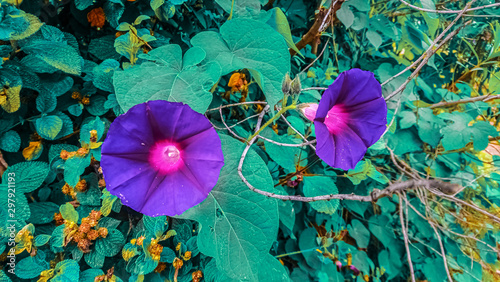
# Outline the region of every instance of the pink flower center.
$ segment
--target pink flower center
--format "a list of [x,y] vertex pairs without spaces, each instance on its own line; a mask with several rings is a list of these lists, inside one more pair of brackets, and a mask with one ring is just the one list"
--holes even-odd
[[165,174],[178,170],[182,166],[181,152],[176,144],[169,141],[160,141],[151,147],[149,158],[150,165],[158,171]]
[[179,160],[180,156],[180,152],[179,151],[175,146],[171,145],[170,145],[166,147],[164,151],[164,156],[165,162],[174,163],[175,163]]
[[348,114],[345,110],[342,105],[336,105],[331,109],[329,110],[326,117],[325,118],[324,123],[327,127],[330,133],[334,134],[339,132],[344,129],[347,125],[346,123],[349,115]]

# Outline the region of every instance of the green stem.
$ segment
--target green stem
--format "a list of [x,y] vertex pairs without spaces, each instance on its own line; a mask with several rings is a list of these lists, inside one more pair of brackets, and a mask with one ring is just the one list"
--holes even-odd
[[260,132],[268,126],[273,123],[273,121],[277,119],[284,113],[289,110],[297,108],[296,107],[296,103],[292,104],[279,110],[275,116],[274,116],[269,120],[258,130],[248,138],[248,142],[249,141],[256,137],[255,136],[259,135]]

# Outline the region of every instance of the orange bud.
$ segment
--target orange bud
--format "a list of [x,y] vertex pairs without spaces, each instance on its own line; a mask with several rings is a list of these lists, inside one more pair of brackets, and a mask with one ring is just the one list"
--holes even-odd
[[98,30],[104,26],[106,18],[104,11],[102,7],[98,7],[90,11],[87,15],[87,19],[89,23],[90,23],[92,27],[96,27]]

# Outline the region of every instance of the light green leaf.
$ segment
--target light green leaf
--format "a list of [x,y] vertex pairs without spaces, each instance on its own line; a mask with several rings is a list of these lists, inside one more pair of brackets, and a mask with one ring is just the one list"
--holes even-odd
[[289,48],[293,49],[296,53],[302,55],[299,50],[296,46],[293,40],[291,33],[290,27],[286,16],[280,8],[277,7],[272,9],[267,13],[271,13],[271,16],[267,23],[283,36]]
[[75,4],[76,8],[80,10],[84,10],[91,6],[93,4],[94,0],[75,0]]
[[166,216],[151,217],[144,214],[143,219],[144,226],[146,230],[146,231],[156,238],[159,238],[167,228],[167,221]]
[[269,104],[273,107],[283,96],[281,89],[281,82],[286,73],[290,71],[290,55],[285,41],[282,36],[268,25],[259,21],[244,19],[232,19],[224,24],[220,29],[220,34],[212,31],[207,31],[199,33],[191,39],[191,43],[204,49],[207,55],[207,61],[217,61],[222,67],[222,75],[228,74],[235,70],[247,68],[250,72],[257,83],[263,91]]
[[261,5],[267,4],[268,0],[216,0],[215,2],[221,6],[228,14],[232,12],[233,18],[258,18],[261,11]]
[[55,110],[57,103],[56,95],[54,93],[48,92],[43,92],[38,95],[38,96],[36,100],[36,105],[38,110],[42,113],[48,113]]
[[102,275],[105,273],[100,269],[96,269],[90,268],[92,269],[88,269],[80,273],[79,282],[95,282],[95,278],[98,276]]
[[104,238],[100,238],[96,240],[96,245],[95,250],[102,255],[107,257],[111,257],[117,254],[121,251],[122,247],[125,242],[125,238],[121,232],[114,228],[110,228],[106,237]]
[[468,125],[473,118],[466,113],[454,112],[452,113],[444,113],[438,116],[441,118],[453,122],[440,130],[443,135],[442,143],[445,150],[453,150],[462,148],[472,141],[474,142],[474,150],[484,150],[487,146],[489,141],[488,136],[496,137],[498,133],[495,128],[487,122],[483,121],[476,122],[471,126]]
[[[183,213],[181,217],[199,221],[201,229],[198,238],[198,247],[203,254],[214,257],[218,268],[233,279],[244,279],[250,281],[258,281],[259,271],[267,271],[262,263],[276,237],[278,229],[278,208],[275,200],[258,194],[249,190],[239,177],[237,171],[237,166],[244,147],[241,143],[225,135],[221,135],[222,147],[225,158],[225,164],[221,172],[218,183],[210,193],[205,201]],[[260,189],[273,190],[273,182],[266,165],[254,151],[250,150],[244,162],[243,173],[249,182]]]
[[31,54],[42,60],[53,67],[57,69],[70,74],[79,75],[81,74],[83,60],[78,53],[74,48],[64,43],[59,42],[41,41],[36,41],[29,45],[22,48],[27,54]]
[[[420,0],[421,3],[423,8],[425,9],[432,10],[436,10],[436,8],[435,4],[433,0]],[[426,13],[430,18],[434,19],[438,18],[438,15],[435,13],[426,12],[422,12],[422,13]]]
[[56,139],[57,136],[61,130],[63,126],[63,121],[60,117],[53,115],[49,116],[44,116],[36,120],[36,129],[38,134],[43,138],[48,140],[52,140]]
[[51,236],[46,234],[42,234],[37,236],[36,235],[34,242],[34,246],[39,247],[44,245],[50,240]]
[[[338,194],[338,190],[332,178],[328,177],[318,176],[312,177],[304,177],[304,181],[303,192],[306,197],[320,196],[323,195]],[[318,211],[323,213],[332,214],[336,212],[339,205],[339,200],[335,199],[336,200],[324,201],[318,201],[310,203],[311,207]]]
[[100,89],[109,92],[113,92],[113,87],[112,78],[115,70],[119,69],[120,65],[118,61],[111,59],[106,59],[98,66],[93,69],[92,73],[94,77],[93,81],[92,81],[95,86]]
[[70,186],[75,187],[78,182],[80,178],[80,176],[84,173],[86,166],[87,168],[90,164],[90,154],[85,157],[80,157],[76,156],[69,159],[65,162],[64,167],[64,179]]
[[[38,162],[23,162],[15,164],[9,167],[4,173],[5,176],[12,177],[14,178],[13,182],[15,183],[17,189],[24,193],[28,193],[33,191],[39,187],[43,182],[47,176],[49,172],[49,168],[47,163],[36,161]],[[3,184],[7,183],[8,179],[7,177],[4,177]]]
[[374,46],[377,51],[383,42],[382,37],[375,31],[369,30],[366,32],[366,36],[370,43]]
[[45,256],[42,251],[42,254],[38,254],[33,257],[29,256],[23,259],[16,263],[15,272],[18,277],[24,279],[32,279],[38,277],[42,271],[50,268],[49,263],[44,260]]
[[21,143],[21,139],[19,135],[16,131],[10,130],[0,135],[0,149],[9,152],[16,152],[19,150]]
[[352,11],[350,9],[348,5],[342,5],[342,7],[337,11],[336,15],[339,20],[345,25],[346,29],[352,26],[354,22],[354,15]]
[[358,220],[354,219],[348,227],[348,229],[350,236],[357,240],[356,241],[356,242],[359,248],[367,248],[369,244],[370,238],[370,233],[368,229]]
[[203,114],[207,109],[212,99],[212,93],[208,91],[218,80],[220,76],[220,67],[218,63],[213,62],[200,66],[182,66],[182,59],[180,47],[177,45],[165,45],[149,52],[144,58],[152,61],[121,71],[115,71],[113,78],[113,82],[116,93],[116,99],[124,111],[126,111],[133,106],[151,100],[165,100],[175,102],[183,102],[187,104],[194,110]]
[[79,217],[78,213],[75,209],[72,204],[68,203],[64,203],[66,204],[60,206],[59,213],[60,211],[61,215],[65,220],[70,221],[76,223],[78,222]]
[[98,253],[95,249],[90,252],[85,254],[84,257],[85,262],[91,267],[94,268],[100,268],[103,266],[105,258],[106,257],[99,252]]

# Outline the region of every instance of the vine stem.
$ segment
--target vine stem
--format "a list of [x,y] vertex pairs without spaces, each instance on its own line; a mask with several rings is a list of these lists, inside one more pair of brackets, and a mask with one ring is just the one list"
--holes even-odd
[[411,257],[411,253],[409,247],[409,242],[408,233],[404,222],[403,207],[403,202],[402,204],[403,195],[406,199],[406,195],[404,192],[400,193],[398,191],[398,195],[400,199],[399,208],[399,214],[402,231],[404,239],[405,246],[407,254],[407,258],[410,270],[411,278],[412,282],[415,282],[415,275]]
[[[426,12],[442,14],[456,14],[461,12],[461,10],[435,10],[423,8],[413,5],[404,0],[399,1],[410,7],[417,10]],[[468,9],[468,11],[482,10],[483,9],[496,7],[500,6],[500,3],[492,3],[494,4],[490,4],[472,8]]]
[[248,102],[243,102],[231,104],[225,105],[220,106],[215,108],[209,109],[208,108],[207,112],[212,111],[218,110],[220,109],[232,107],[242,105],[249,105],[254,104],[267,105],[267,102],[263,101],[250,101]]
[[427,107],[431,109],[441,107],[451,106],[459,104],[474,102],[480,101],[485,102],[496,99],[500,99],[500,94],[496,95],[492,95],[490,94],[486,95],[475,97],[449,102],[440,102]]
[[[292,105],[287,106],[279,110],[277,114],[275,115],[270,119],[261,127],[257,129],[256,129],[255,133],[251,135],[248,139],[248,140],[252,140],[256,139],[261,131],[268,126],[277,119],[284,113],[289,110],[294,109],[296,108],[296,104],[292,104]],[[261,117],[258,118],[261,120],[263,120],[259,118]]]
[[289,147],[299,147],[311,145],[316,143],[316,140],[309,141],[297,144],[293,144],[285,143],[278,142],[262,136],[258,134],[258,138],[260,138],[266,141],[280,146]]

